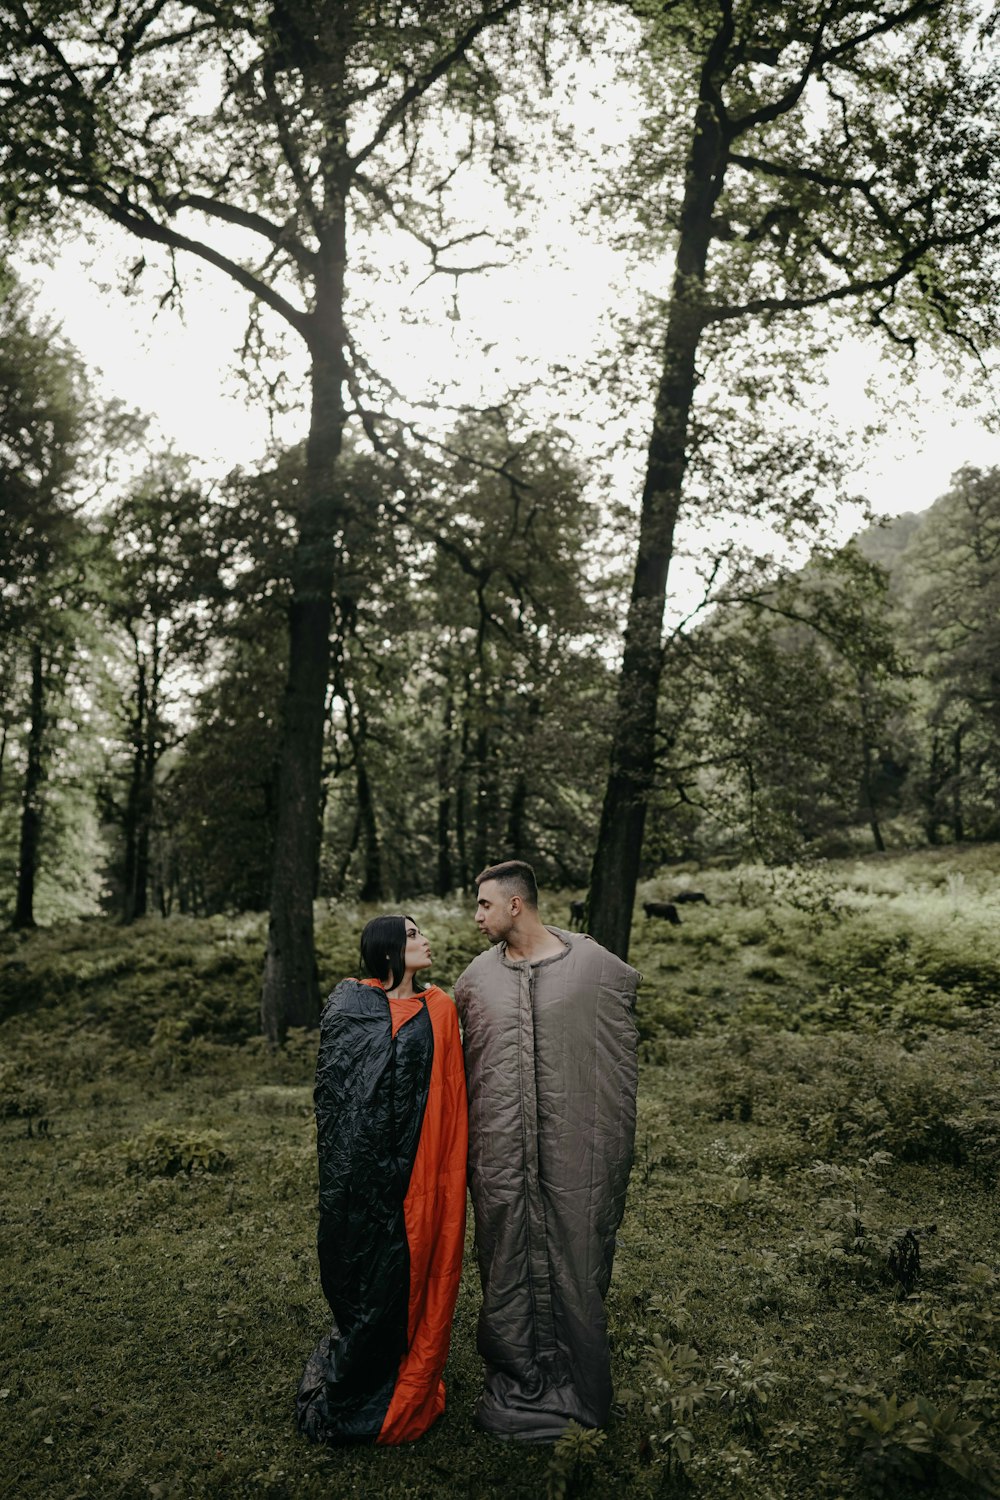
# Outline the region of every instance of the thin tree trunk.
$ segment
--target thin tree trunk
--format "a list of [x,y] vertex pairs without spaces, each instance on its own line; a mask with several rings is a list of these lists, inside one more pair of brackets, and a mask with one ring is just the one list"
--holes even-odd
[[932,734],[931,752],[926,791],[924,796],[925,814],[925,834],[930,845],[934,846],[940,842],[938,804],[938,796],[942,782],[941,767],[940,738],[936,729]]
[[136,838],[134,889],[134,900],[131,914],[133,919],[145,918],[149,910],[149,892],[151,877],[151,831],[153,800],[153,779],[156,767],[149,762],[150,748],[147,744],[142,767],[142,780],[140,789]]
[[873,792],[872,759],[872,746],[865,735],[863,741],[863,768],[862,773],[864,797],[875,848],[877,852],[885,852],[885,844],[881,831]]
[[531,697],[527,707],[527,725],[524,744],[520,754],[508,815],[506,842],[507,852],[512,858],[525,858],[527,847],[526,817],[528,797],[527,775],[525,767],[531,763],[534,732],[540,715],[541,705],[537,697]]
[[333,895],[338,897],[342,894],[349,867],[359,841],[361,829],[361,822],[360,813],[356,811],[352,827],[351,837],[342,855],[334,878]]
[[[345,728],[354,764],[357,803],[357,816],[352,844],[352,852],[360,837],[363,841],[364,865],[359,900],[374,901],[382,899],[384,890],[381,850],[374,793],[367,763],[367,721],[361,698],[350,691],[342,637],[333,658],[332,673],[335,691],[344,704]],[[349,615],[344,616],[343,629],[353,628],[353,622],[348,626]]]
[[41,788],[44,778],[44,744],[46,725],[44,668],[41,646],[35,643],[31,652],[31,710],[21,824],[16,907],[13,924],[16,929],[35,928],[34,900],[38,863],[42,815]]
[[958,725],[954,732],[952,742],[952,831],[955,842],[964,842],[964,820],[961,778],[962,774],[962,747],[965,725]]
[[136,643],[137,667],[135,710],[132,724],[132,765],[124,818],[123,921],[127,924],[140,914],[139,881],[139,835],[144,774],[143,762],[145,753],[145,725],[147,713],[147,694],[146,671]]
[[663,663],[662,626],[675,526],[681,502],[689,424],[697,384],[696,355],[705,324],[703,290],[714,206],[723,183],[725,143],[713,102],[710,67],[706,65],[688,160],[676,268],[642,496],[638,550],[626,628],[623,660],[618,686],[610,768],[589,892],[589,929],[598,940],[622,958],[627,956],[647,807],[655,770],[657,703]]
[[436,889],[439,896],[445,896],[451,891],[453,884],[453,870],[450,845],[450,826],[452,799],[450,781],[451,745],[454,707],[453,696],[449,693],[445,702],[442,731],[437,760],[437,819],[436,828],[437,862]]
[[148,914],[151,879],[151,851],[153,823],[155,808],[156,773],[161,749],[159,738],[159,691],[162,671],[160,646],[157,627],[154,623],[152,652],[149,669],[149,686],[145,720],[144,749],[142,759],[136,849],[134,918],[142,918]]
[[491,752],[491,739],[488,720],[488,697],[485,642],[488,616],[481,584],[478,590],[479,619],[476,648],[477,674],[476,704],[475,763],[475,793],[473,859],[477,872],[485,867],[498,857],[490,847],[491,820],[494,800],[493,780],[489,763]]
[[[489,735],[485,724],[480,724],[475,737],[475,757],[476,779],[473,854],[473,861],[478,871],[493,862],[493,854],[489,845],[491,802],[491,784],[488,773]],[[480,703],[480,713],[484,709]]]
[[469,890],[472,882],[472,873],[468,856],[467,830],[468,816],[468,802],[467,781],[469,757],[470,728],[468,715],[469,701],[469,684],[467,680],[464,698],[459,763],[456,790],[455,832],[456,846],[458,852],[460,885],[463,890]]
[[367,902],[380,900],[384,895],[381,854],[373,795],[366,765],[362,759],[356,769],[359,818],[364,842],[364,871],[359,900]]
[[519,770],[516,777],[509,808],[506,839],[506,852],[512,858],[523,859],[526,851],[525,834],[525,820],[527,801],[527,785],[524,770]]

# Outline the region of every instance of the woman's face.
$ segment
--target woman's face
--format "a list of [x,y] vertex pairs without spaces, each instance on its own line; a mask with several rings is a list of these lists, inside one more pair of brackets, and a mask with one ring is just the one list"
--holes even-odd
[[432,961],[429,942],[421,932],[412,918],[404,916],[405,930],[404,963],[406,970],[414,971],[429,967]]

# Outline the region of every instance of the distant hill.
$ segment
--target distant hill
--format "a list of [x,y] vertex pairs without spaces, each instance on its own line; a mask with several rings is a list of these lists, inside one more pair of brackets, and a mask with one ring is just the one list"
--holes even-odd
[[887,520],[882,524],[873,525],[858,534],[853,540],[865,559],[883,566],[891,575],[895,570],[903,554],[922,526],[931,508],[918,513],[908,512]]

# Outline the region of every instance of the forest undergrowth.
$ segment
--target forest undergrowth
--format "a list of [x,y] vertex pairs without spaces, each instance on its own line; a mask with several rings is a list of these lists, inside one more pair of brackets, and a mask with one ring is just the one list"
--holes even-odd
[[[256,1035],[263,917],[152,921],[127,929],[97,920],[0,940],[0,1127],[4,1159],[2,1246],[5,1288],[0,1371],[0,1494],[22,1497],[371,1497],[740,1496],[832,1500],[842,1496],[996,1495],[1000,1352],[997,1177],[1000,1160],[1000,846],[826,863],[807,870],[664,870],[640,888],[640,902],[697,890],[709,900],[682,904],[680,927],[636,914],[631,957],[644,974],[639,1003],[642,1066],[636,1159],[609,1300],[617,1401],[606,1433],[571,1433],[555,1448],[500,1444],[475,1431],[477,1283],[468,1255],[447,1371],[449,1411],[424,1441],[403,1450],[315,1449],[295,1436],[291,1404],[305,1358],[328,1323],[314,1253],[316,1181],[310,1092],[316,1033],[295,1033],[273,1053]],[[434,947],[434,978],[447,988],[479,945],[468,900],[411,905]],[[317,940],[324,980],[355,972],[357,935],[369,909],[344,907],[323,914]],[[543,918],[562,925],[572,892],[544,899]]]

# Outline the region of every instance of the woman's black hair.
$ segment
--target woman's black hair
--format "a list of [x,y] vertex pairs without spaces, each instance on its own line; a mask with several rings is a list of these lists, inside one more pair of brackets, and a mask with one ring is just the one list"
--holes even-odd
[[[413,918],[391,915],[385,915],[371,919],[363,929],[360,942],[362,964],[370,976],[379,980],[388,991],[401,982],[405,971],[406,926]],[[414,990],[419,992],[423,988],[414,977]]]

